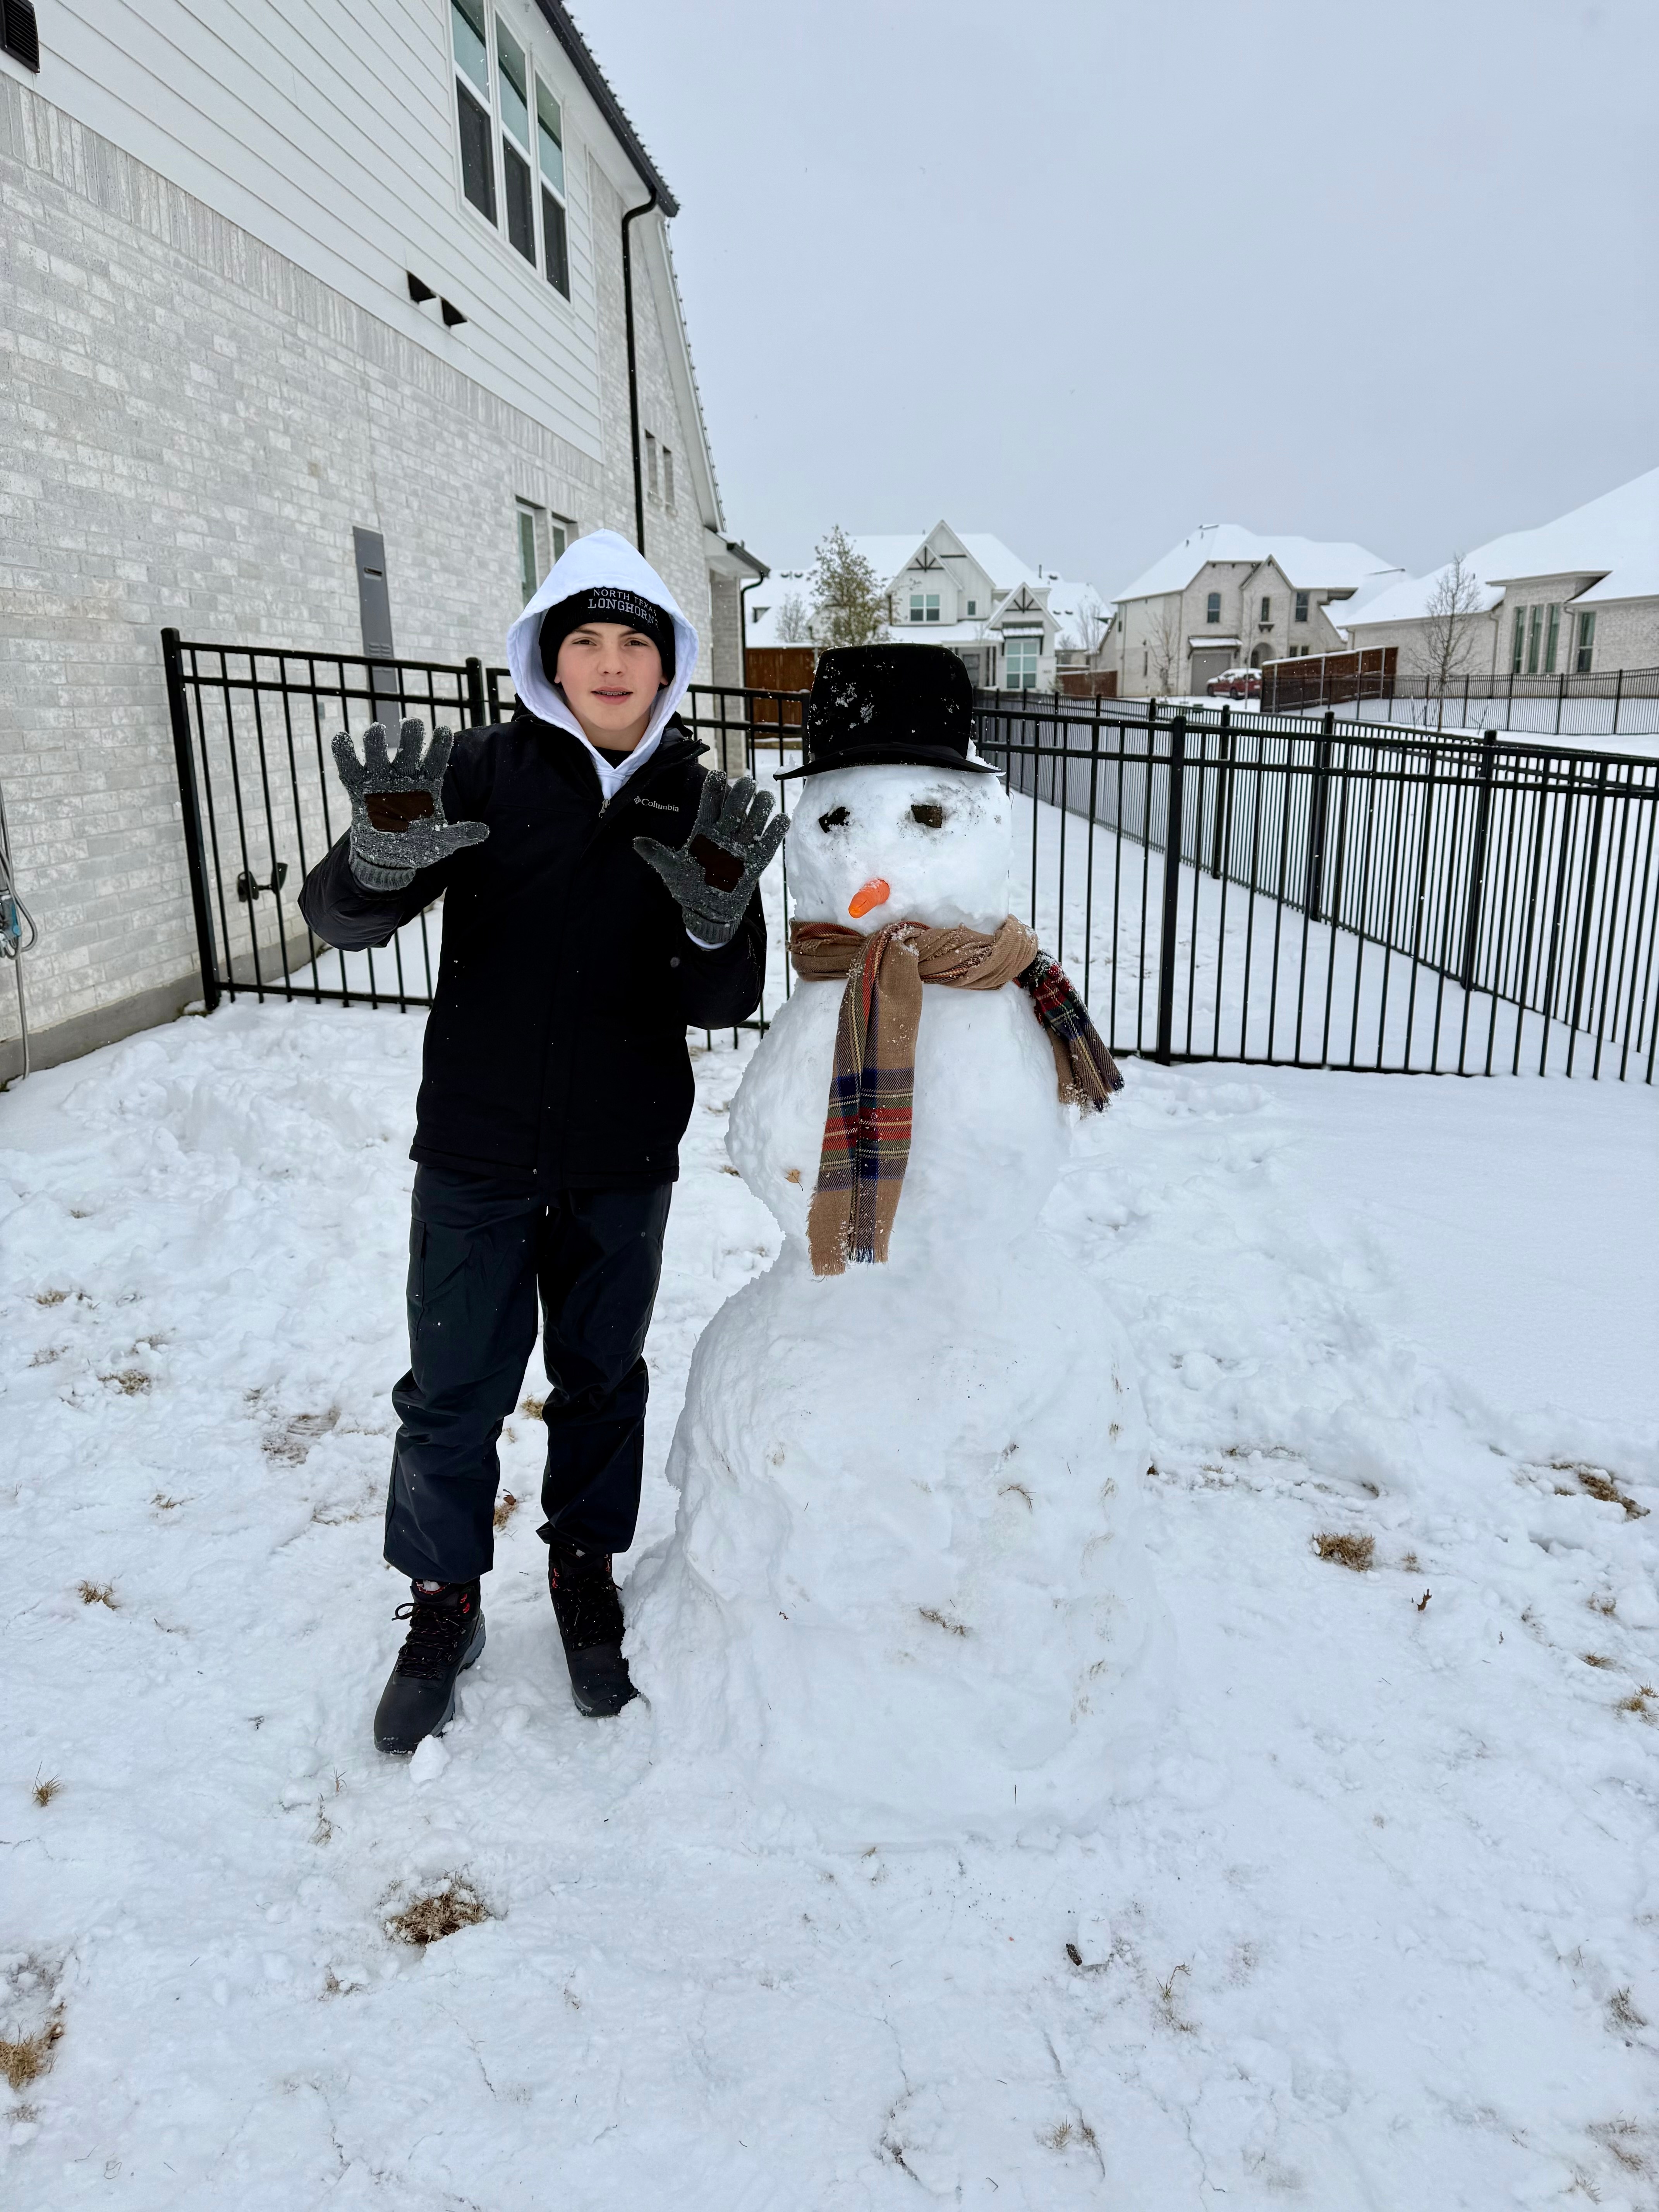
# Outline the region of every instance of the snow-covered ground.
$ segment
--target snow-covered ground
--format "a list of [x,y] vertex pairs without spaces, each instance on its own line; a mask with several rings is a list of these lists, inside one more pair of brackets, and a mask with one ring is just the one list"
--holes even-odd
[[[417,1016],[245,1005],[137,1037],[0,1097],[0,1480],[9,1697],[0,1773],[5,2069],[15,2076],[3,2199],[11,2207],[514,2209],[1012,2206],[1426,2208],[1659,2203],[1659,1554],[1647,1520],[1659,1496],[1659,1164],[1653,1092],[1633,1085],[1129,1067],[1127,1093],[1083,1138],[1051,1214],[1133,1333],[1156,1434],[1146,1566],[1174,1624],[1160,1742],[1118,1777],[1111,1821],[1072,1842],[864,1852],[769,1840],[646,1786],[644,1715],[585,1723],[568,1704],[534,1533],[538,1428],[514,1423],[489,1647],[442,1747],[406,1765],[373,1754],[368,1717],[398,1638],[377,1523],[398,1371]],[[705,1053],[653,1338],[654,1422],[642,1546],[671,1524],[661,1468],[693,1341],[720,1301],[769,1262],[774,1224],[723,1162],[724,1116],[746,1051]],[[392,1940],[390,1916],[447,1888],[484,1915],[423,1949]]]

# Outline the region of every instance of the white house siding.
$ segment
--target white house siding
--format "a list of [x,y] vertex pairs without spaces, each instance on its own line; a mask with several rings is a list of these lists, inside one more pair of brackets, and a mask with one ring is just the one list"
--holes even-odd
[[[167,1016],[197,994],[196,953],[157,633],[167,623],[194,637],[357,650],[361,635],[351,534],[354,525],[383,531],[397,648],[416,659],[495,653],[520,602],[514,499],[524,496],[578,525],[633,530],[633,490],[619,310],[605,313],[600,421],[559,416],[583,432],[580,444],[426,343],[296,263],[10,76],[0,76],[0,196],[7,314],[0,331],[0,613],[9,668],[0,702],[0,762],[19,881],[43,931],[27,975],[40,1065]],[[709,625],[702,515],[647,517],[647,545],[701,630]],[[688,458],[696,433],[673,414],[675,388],[647,283],[635,282],[645,404]],[[601,177],[595,301],[621,286],[615,189]],[[18,1064],[10,989],[0,993],[0,1074]]]

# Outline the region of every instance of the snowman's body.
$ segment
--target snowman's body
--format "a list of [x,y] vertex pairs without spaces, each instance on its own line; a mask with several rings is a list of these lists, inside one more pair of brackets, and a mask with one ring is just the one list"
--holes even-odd
[[[817,1279],[806,1255],[806,1215],[818,1167],[842,984],[800,981],[757,1052],[732,1109],[730,1154],[786,1231],[781,1259],[718,1313],[697,1347],[668,1471],[682,1493],[676,1533],[631,1583],[629,1652],[665,1753],[684,1748],[748,1796],[807,1811],[824,1832],[886,1841],[1090,1821],[1114,1788],[1113,1753],[1141,1710],[1133,1692],[1150,1620],[1134,1526],[1146,1454],[1144,1414],[1118,1324],[1038,1218],[1070,1143],[1052,1049],[1026,992],[926,986],[917,1038],[912,1141],[887,1261]],[[805,783],[787,848],[797,917],[872,930],[898,917],[993,931],[1008,913],[1009,798],[994,776],[882,766],[833,771]],[[857,912],[878,878],[889,896]]]

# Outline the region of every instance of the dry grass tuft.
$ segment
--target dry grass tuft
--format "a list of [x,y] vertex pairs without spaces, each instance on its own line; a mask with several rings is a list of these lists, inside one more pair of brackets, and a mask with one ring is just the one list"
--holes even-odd
[[38,1807],[44,1808],[51,1803],[63,1790],[64,1785],[60,1779],[54,1778],[37,1778],[32,1787],[33,1799]]
[[148,1393],[151,1387],[151,1378],[141,1370],[130,1369],[100,1377],[100,1381],[115,1385],[123,1395],[130,1396]]
[[1596,1595],[1591,1596],[1587,1602],[1591,1609],[1606,1617],[1612,1617],[1616,1612],[1616,1598],[1609,1595]]
[[154,1509],[164,1512],[177,1510],[184,1501],[159,1492],[152,1497],[150,1503]]
[[1324,1531],[1313,1539],[1315,1551],[1321,1559],[1332,1561],[1356,1572],[1367,1571],[1373,1566],[1376,1540],[1370,1535]]
[[384,1924],[387,1935],[394,1941],[421,1948],[490,1917],[486,1905],[473,1887],[463,1878],[456,1877],[441,1891],[417,1899],[398,1913],[388,1917]]
[[82,1580],[77,1586],[77,1593],[85,1605],[100,1604],[112,1611],[118,1608],[112,1583],[95,1583],[88,1580]]
[[1583,1663],[1597,1669],[1612,1669],[1615,1664],[1613,1659],[1607,1656],[1592,1652],[1584,1652],[1581,1656]]
[[538,1419],[543,1416],[545,1402],[544,1399],[528,1395],[522,1401],[519,1410],[521,1415],[529,1419]]
[[493,1515],[493,1527],[498,1532],[505,1528],[518,1509],[521,1501],[510,1490],[502,1492],[495,1508]]
[[34,1303],[44,1307],[52,1307],[65,1302],[69,1294],[61,1289],[50,1288],[35,1295]]
[[1617,1504],[1622,1508],[1627,1519],[1645,1518],[1649,1510],[1620,1490],[1616,1482],[1602,1471],[1581,1465],[1562,1471],[1571,1471],[1576,1474],[1582,1490],[1600,1502]]
[[921,1618],[945,1631],[959,1638],[966,1638],[970,1632],[965,1625],[952,1620],[937,1609],[921,1607],[919,1610]]
[[64,2033],[60,2014],[55,2011],[46,2025],[34,2033],[13,2039],[0,2038],[0,2070],[14,2092],[21,2092],[50,2068],[52,2050]]
[[1630,1712],[1644,1720],[1650,1720],[1653,1717],[1650,1710],[1650,1702],[1659,1696],[1659,1691],[1652,1686],[1642,1685],[1628,1697],[1619,1701],[1616,1710]]
[[1607,2002],[1607,2010],[1613,2023],[1622,2031],[1632,2031],[1647,2027],[1648,2023],[1632,2002],[1630,1988],[1625,1987],[1616,1990]]

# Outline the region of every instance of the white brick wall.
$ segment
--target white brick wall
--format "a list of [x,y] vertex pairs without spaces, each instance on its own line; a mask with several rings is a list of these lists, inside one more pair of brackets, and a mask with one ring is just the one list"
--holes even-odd
[[[497,659],[520,599],[515,495],[592,526],[633,530],[618,235],[621,201],[596,165],[590,169],[599,253],[604,459],[598,462],[9,77],[0,80],[0,276],[8,308],[0,332],[0,617],[7,674],[0,696],[0,761],[19,882],[43,930],[29,972],[32,1029],[86,1024],[138,1000],[150,1019],[196,994],[196,950],[157,633],[170,623],[189,638],[361,649],[352,526],[383,531],[397,647],[411,658]],[[647,515],[647,550],[705,636],[710,619],[702,526],[688,484],[677,512]],[[695,434],[678,420],[660,329],[635,258],[643,419],[688,457]],[[17,1024],[9,992],[0,993],[0,1073]]]

